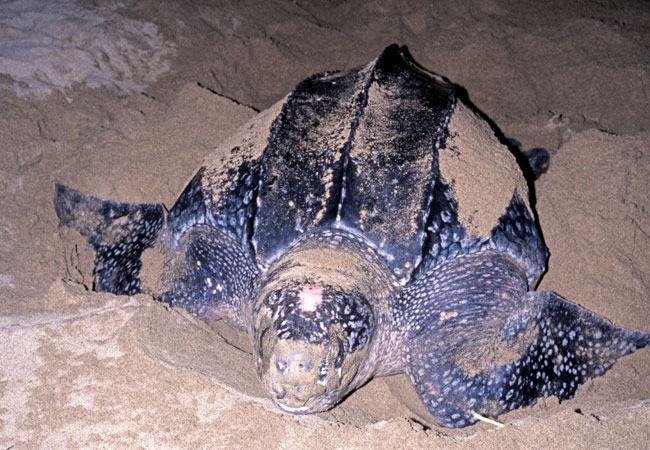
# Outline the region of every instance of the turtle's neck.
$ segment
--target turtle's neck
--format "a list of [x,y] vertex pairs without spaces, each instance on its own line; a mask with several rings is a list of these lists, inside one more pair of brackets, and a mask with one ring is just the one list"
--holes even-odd
[[290,246],[284,254],[273,262],[260,280],[258,298],[265,292],[290,284],[300,283],[323,284],[336,288],[342,292],[350,292],[355,291],[378,304],[387,315],[387,301],[397,287],[397,281],[389,267],[365,239],[347,231],[333,228],[327,228],[306,234]]

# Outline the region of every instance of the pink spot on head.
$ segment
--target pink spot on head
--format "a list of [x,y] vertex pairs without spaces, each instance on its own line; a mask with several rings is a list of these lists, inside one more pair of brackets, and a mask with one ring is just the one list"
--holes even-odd
[[320,305],[323,301],[323,287],[315,285],[305,285],[299,293],[298,298],[299,296],[298,305],[300,310],[306,312],[314,312]]

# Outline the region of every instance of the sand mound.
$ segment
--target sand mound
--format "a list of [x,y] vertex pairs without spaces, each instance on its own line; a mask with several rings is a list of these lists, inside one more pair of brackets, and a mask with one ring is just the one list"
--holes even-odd
[[120,13],[121,4],[116,2],[106,2],[101,6],[90,9],[81,7],[76,1],[17,0],[3,3],[0,7],[0,71],[12,79],[0,79],[0,87],[9,87],[20,95],[41,95],[70,87],[77,82],[93,88],[115,88],[117,92],[124,94],[141,89],[148,83],[154,81],[169,69],[169,59],[173,53],[173,46],[162,38],[156,26],[150,22],[129,19]]

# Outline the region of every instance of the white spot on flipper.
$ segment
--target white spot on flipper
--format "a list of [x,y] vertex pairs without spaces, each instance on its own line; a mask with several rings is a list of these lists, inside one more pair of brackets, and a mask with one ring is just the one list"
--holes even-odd
[[449,319],[454,318],[458,316],[458,312],[454,311],[450,312],[441,312],[440,315],[440,321],[444,321]]
[[304,312],[314,312],[320,305],[323,301],[322,295],[323,293],[323,287],[315,285],[305,285],[299,293],[298,298],[299,298],[298,303],[299,309]]

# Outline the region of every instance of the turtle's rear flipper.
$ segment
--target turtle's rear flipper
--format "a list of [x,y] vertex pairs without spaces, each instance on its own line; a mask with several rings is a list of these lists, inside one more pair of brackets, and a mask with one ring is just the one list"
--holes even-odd
[[129,295],[139,292],[140,285],[139,272],[142,266],[141,255],[146,248],[153,246],[164,221],[164,213],[161,205],[153,204],[139,204],[123,203],[100,199],[56,183],[54,202],[56,211],[60,221],[60,226],[67,226],[77,230],[86,240],[95,253],[94,280],[94,290]]
[[537,397],[553,395],[561,399],[571,398],[578,387],[588,379],[604,374],[620,357],[650,345],[650,334],[618,328],[602,318],[549,292],[526,292],[525,278],[514,261],[505,255],[489,252],[461,257],[425,275],[405,290],[402,305],[405,310],[403,328],[407,330],[405,353],[406,370],[421,400],[435,422],[446,427],[464,427],[477,421],[477,416],[494,417],[518,407],[535,404]]

